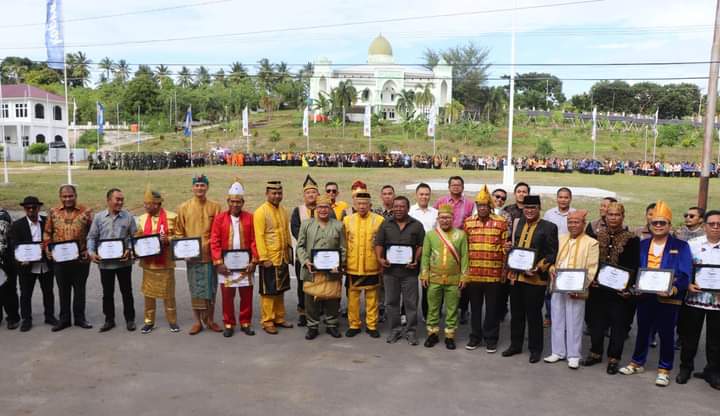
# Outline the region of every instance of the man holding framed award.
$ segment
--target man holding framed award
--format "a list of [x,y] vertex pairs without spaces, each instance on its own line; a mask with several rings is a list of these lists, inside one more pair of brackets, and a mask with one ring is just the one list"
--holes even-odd
[[[160,192],[152,190],[148,186],[145,191],[143,203],[146,212],[137,218],[137,233],[133,245],[135,253],[135,257],[140,259],[140,265],[143,270],[143,276],[141,290],[144,296],[144,323],[140,333],[147,334],[154,330],[157,304],[157,299],[162,299],[170,332],[176,333],[180,331],[177,321],[177,314],[175,294],[175,265],[170,248],[170,239],[174,235],[177,215],[173,212],[167,210],[162,207],[163,199]],[[144,242],[145,240],[157,239],[153,241]]]
[[93,328],[85,319],[85,293],[86,283],[89,272],[89,265],[87,251],[87,235],[93,218],[92,211],[86,207],[77,203],[77,192],[74,185],[62,185],[59,189],[60,205],[50,208],[42,237],[48,260],[53,260],[52,247],[63,242],[71,242],[77,245],[78,253],[77,258],[66,262],[54,262],[53,269],[58,286],[60,306],[59,323],[52,328],[53,333],[71,326],[71,320],[73,316],[75,325],[86,329]]
[[[680,370],[676,380],[680,384],[685,384],[691,376],[694,369],[694,361],[703,327],[705,323],[706,341],[706,365],[703,371],[695,374],[705,379],[713,388],[720,390],[720,293],[717,289],[719,283],[720,269],[720,210],[711,210],[706,213],[704,219],[704,226],[705,235],[691,240],[689,242],[695,265],[694,281],[690,283],[678,324],[680,333],[683,339],[680,356]],[[706,287],[712,287],[714,291],[702,290]]]
[[543,360],[548,363],[554,363],[567,358],[569,368],[578,369],[580,363],[584,316],[585,312],[585,301],[587,297],[587,289],[597,273],[599,256],[598,242],[585,233],[587,210],[577,210],[567,214],[567,222],[568,234],[564,234],[559,237],[559,249],[555,264],[549,269],[552,280],[551,315],[552,322],[551,333],[551,341],[552,353]]
[[132,331],[136,330],[134,303],[131,278],[132,270],[132,261],[130,257],[130,243],[137,230],[136,222],[131,214],[123,209],[124,201],[124,194],[119,188],[112,188],[106,192],[107,209],[97,213],[94,218],[88,234],[87,245],[91,260],[99,265],[103,293],[103,312],[105,316],[105,322],[99,332],[106,332],[115,327],[115,314],[114,295],[115,279],[117,278],[123,301],[123,311],[127,330]]
[[[692,254],[687,243],[670,235],[672,218],[672,211],[664,201],[657,201],[650,223],[652,238],[640,242],[640,269],[637,276],[636,289],[641,293],[638,301],[637,312],[638,325],[636,342],[631,362],[619,370],[624,376],[643,372],[647,357],[651,332],[656,329],[660,337],[660,350],[657,376],[655,382],[657,386],[664,387],[670,384],[669,374],[673,367],[675,344],[674,338],[678,311],[688,286],[693,267]],[[661,285],[656,283],[664,276],[669,280]],[[659,293],[655,290],[660,286],[664,286]]]
[[224,338],[233,336],[236,323],[234,301],[236,290],[240,298],[238,321],[242,332],[250,336],[255,334],[251,324],[252,316],[253,276],[258,256],[256,248],[252,214],[243,210],[244,204],[244,188],[237,178],[229,188],[227,196],[228,210],[222,212],[216,216],[213,222],[210,238],[210,247],[213,263],[216,268],[222,297],[224,332]]
[[305,338],[311,340],[317,337],[321,316],[325,315],[326,332],[335,338],[341,337],[338,327],[338,319],[342,286],[342,270],[347,257],[345,234],[342,223],[331,217],[332,207],[332,199],[326,195],[321,195],[317,200],[315,217],[304,221],[300,227],[297,245],[297,256],[303,267],[301,271],[302,278],[306,285],[305,301],[307,318],[307,330]]

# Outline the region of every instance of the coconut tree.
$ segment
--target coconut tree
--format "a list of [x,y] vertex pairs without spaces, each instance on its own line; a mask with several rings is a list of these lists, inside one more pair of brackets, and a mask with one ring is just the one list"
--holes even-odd
[[242,63],[236,61],[231,64],[230,73],[228,78],[229,78],[230,83],[235,84],[239,83],[241,80],[245,79],[248,75],[247,71]]
[[342,110],[343,134],[342,133],[344,139],[345,120],[346,109],[354,105],[357,100],[357,91],[350,80],[348,80],[339,82],[338,86],[332,90],[332,100],[336,109],[339,108]]
[[178,73],[178,85],[182,88],[189,88],[192,84],[193,80],[191,72],[186,66],[183,66],[179,72]]
[[111,73],[113,70],[115,65],[113,60],[108,57],[104,57],[106,58],[101,59],[97,66],[101,69],[105,71],[105,79],[109,81]]
[[325,92],[319,92],[318,99],[314,100],[313,105],[313,110],[318,111],[322,114],[325,115],[330,111],[332,104],[331,100]]
[[404,89],[400,91],[399,97],[396,103],[396,107],[397,111],[401,114],[403,119],[407,120],[414,117],[415,103],[415,93],[411,90],[406,90]]
[[463,104],[458,101],[453,99],[447,107],[446,112],[448,116],[448,123],[451,124],[455,121],[459,120],[465,108]]
[[504,111],[505,106],[507,99],[506,93],[503,87],[492,87],[488,97],[488,101],[486,105],[487,116],[489,121],[496,123],[501,116]]
[[428,108],[432,107],[435,102],[435,98],[432,92],[433,84],[428,82],[419,92],[415,93],[415,102],[417,107],[421,109],[424,114]]
[[271,92],[275,83],[276,77],[274,65],[270,63],[266,57],[257,62],[259,63],[258,71],[256,76],[260,87],[262,87],[263,91],[268,94]]
[[115,65],[114,71],[115,79],[124,84],[129,78],[130,74],[130,67],[126,60],[122,59]]
[[197,70],[196,73],[196,82],[198,86],[206,86],[210,84],[211,83],[211,79],[210,74],[207,68],[201,65]]

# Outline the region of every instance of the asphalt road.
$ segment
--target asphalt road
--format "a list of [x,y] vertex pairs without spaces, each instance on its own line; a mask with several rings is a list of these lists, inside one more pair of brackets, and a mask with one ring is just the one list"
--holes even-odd
[[[527,363],[528,353],[505,359],[499,353],[508,346],[509,323],[503,324],[498,354],[486,354],[485,350],[466,351],[467,325],[458,333],[459,350],[447,351],[442,342],[432,349],[400,343],[388,346],[383,338],[372,339],[364,333],[352,339],[334,339],[323,332],[313,342],[304,340],[304,328],[282,329],[279,335],[267,335],[258,328],[257,294],[253,319],[258,334],[252,338],[238,332],[232,339],[205,330],[195,337],[187,335],[192,319],[184,270],[177,270],[177,299],[182,333],[171,334],[160,311],[157,329],[150,334],[128,333],[122,324],[121,299],[116,289],[116,304],[119,327],[107,333],[97,333],[104,319],[101,312],[101,288],[97,269],[93,266],[87,292],[87,317],[96,326],[89,330],[73,327],[55,334],[43,323],[40,292],[37,286],[33,304],[35,327],[27,334],[0,328],[0,415],[274,415],[455,415],[466,414],[509,415],[658,415],[662,414],[719,415],[720,392],[712,389],[703,381],[695,379],[684,385],[671,384],[667,389],[654,386],[657,351],[651,353],[647,373],[633,376],[607,376],[604,364],[572,371],[564,364]],[[138,326],[142,323],[141,271],[136,268],[133,277]],[[295,291],[289,291],[285,303],[291,320],[295,321]],[[626,343],[624,358],[629,359],[634,337]],[[697,368],[704,366],[704,348],[696,360]],[[545,353],[550,353],[547,330]],[[589,338],[583,339],[587,350]]]

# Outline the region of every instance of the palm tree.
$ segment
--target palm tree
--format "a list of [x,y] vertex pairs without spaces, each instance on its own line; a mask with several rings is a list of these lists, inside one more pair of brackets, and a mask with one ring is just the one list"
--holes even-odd
[[332,105],[331,101],[327,94],[323,92],[320,92],[317,100],[314,100],[313,106],[313,110],[320,111],[321,114],[325,115],[329,112]]
[[400,91],[400,94],[396,104],[396,108],[398,112],[402,114],[403,119],[407,120],[414,116],[415,102],[415,93],[411,90],[406,90],[404,89]]
[[134,77],[138,77],[143,76],[147,77],[150,79],[154,80],[154,74],[152,70],[149,65],[139,65],[134,75]]
[[91,62],[81,50],[76,53],[68,53],[66,56],[66,63],[71,80],[69,82],[70,85],[77,87],[84,87],[88,81],[90,75],[89,66]]
[[486,105],[487,113],[488,120],[492,122],[492,123],[496,123],[501,116],[504,111],[505,104],[507,100],[506,93],[503,87],[492,87],[489,94],[488,101]]
[[193,82],[192,74],[191,73],[189,69],[185,66],[183,66],[179,72],[178,75],[178,85],[182,88],[187,88],[191,86]]
[[230,71],[229,78],[230,82],[236,84],[240,82],[240,81],[248,76],[247,71],[241,63],[236,61],[232,63]]
[[225,73],[224,69],[221,68],[215,73],[213,83],[222,86],[226,86],[226,80]]
[[415,94],[415,102],[418,108],[422,109],[424,114],[426,109],[432,107],[435,102],[435,98],[432,92],[433,84],[428,82],[423,88],[422,86],[422,91]]
[[122,83],[126,82],[129,78],[130,74],[130,68],[128,63],[122,58],[117,64],[114,69],[115,73],[115,79]]
[[105,71],[105,79],[108,80],[110,79],[110,75],[113,70],[115,65],[113,61],[113,60],[108,57],[105,57],[98,63],[98,67],[103,70]]
[[277,99],[269,94],[263,94],[260,98],[259,102],[261,107],[265,110],[266,114],[266,119],[269,121],[271,118],[271,114],[274,109],[276,105]]
[[276,66],[276,82],[279,83],[284,81],[290,77],[289,69],[288,68],[287,63],[281,61],[281,63]]
[[355,104],[358,94],[356,89],[349,80],[339,82],[337,87],[333,89],[332,94],[334,106],[341,107],[342,111],[343,131],[343,139],[344,135],[346,109]]
[[196,74],[196,81],[197,85],[201,86],[205,86],[210,84],[211,83],[211,79],[208,69],[203,66],[201,66],[197,69]]
[[449,119],[447,123],[452,124],[454,120],[459,120],[465,108],[463,104],[459,101],[452,99],[447,108],[446,112]]
[[259,66],[257,74],[257,78],[259,85],[263,88],[264,92],[269,94],[271,92],[274,85],[276,76],[274,67],[266,57],[258,61]]

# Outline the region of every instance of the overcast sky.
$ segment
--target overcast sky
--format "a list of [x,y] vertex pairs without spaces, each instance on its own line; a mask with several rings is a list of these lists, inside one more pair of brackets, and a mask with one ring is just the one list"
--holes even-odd
[[[280,0],[264,1],[238,0],[130,0],[116,1],[64,0],[65,30],[66,51],[83,50],[94,63],[107,56],[114,60],[125,59],[132,64],[228,65],[235,60],[250,66],[262,58],[299,65],[323,56],[339,64],[361,64],[366,62],[368,44],[380,32],[392,43],[396,63],[420,64],[424,48],[442,49],[471,41],[490,50],[491,79],[509,73],[512,12],[478,13],[511,7],[514,1],[462,0],[435,1],[425,0],[317,0],[310,2]],[[693,61],[709,61],[715,5],[713,0],[608,0],[600,2],[516,11],[517,62],[528,64]],[[0,0],[0,56],[24,56],[45,61],[44,37],[45,0]],[[587,90],[594,81],[573,81],[572,78],[604,78],[611,79],[707,76],[709,67],[703,64],[682,66],[584,67],[518,67],[517,72],[550,72],[564,79],[564,90],[568,96]],[[280,29],[426,16],[440,14],[459,14],[455,16],[289,31],[273,31]],[[185,5],[197,6],[102,19],[70,20]],[[127,43],[138,41],[240,33],[246,34],[169,42]],[[519,7],[566,3],[573,0],[516,0]],[[692,81],[705,90],[707,80]],[[210,66],[213,73],[220,66]]]

